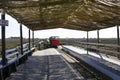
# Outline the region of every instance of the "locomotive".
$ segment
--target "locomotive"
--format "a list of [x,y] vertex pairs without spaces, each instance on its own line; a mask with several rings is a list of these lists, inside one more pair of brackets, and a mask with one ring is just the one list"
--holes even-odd
[[58,36],[51,36],[49,39],[50,43],[50,47],[57,48],[60,44],[60,40],[59,42]]

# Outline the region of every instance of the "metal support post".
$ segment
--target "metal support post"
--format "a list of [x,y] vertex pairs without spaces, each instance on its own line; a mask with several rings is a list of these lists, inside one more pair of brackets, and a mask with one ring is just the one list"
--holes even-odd
[[[117,26],[117,43],[118,47],[120,44],[119,33],[119,26]],[[120,52],[120,48],[116,49],[119,51],[117,52]]]
[[20,22],[20,41],[21,49],[20,47],[21,51],[21,54],[23,54],[23,41],[22,28],[22,24]]
[[30,28],[29,30],[29,51],[31,47],[30,38]]
[[34,48],[34,31],[32,31],[32,45]]
[[[87,30],[87,44],[89,41],[89,32]],[[88,43],[87,45],[87,55],[88,53]]]
[[[2,63],[4,66],[7,62],[7,60],[5,55],[6,51],[5,53],[6,48],[5,37],[5,25],[2,25],[1,28],[1,32],[2,42],[1,40],[2,48]],[[5,20],[5,11],[6,10],[2,9],[1,18],[3,20]]]

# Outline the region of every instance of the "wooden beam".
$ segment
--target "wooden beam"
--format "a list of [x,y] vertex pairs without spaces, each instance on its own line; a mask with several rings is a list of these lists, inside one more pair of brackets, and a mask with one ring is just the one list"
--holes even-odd
[[34,31],[32,31],[32,45],[34,48]]
[[[87,30],[87,44],[89,41],[89,32]],[[87,55],[88,53],[88,43],[87,45]]]
[[20,22],[20,43],[21,49],[20,47],[21,51],[21,54],[23,54],[23,38],[22,31],[23,33],[22,28],[22,24]]
[[29,51],[31,48],[30,37],[30,28],[28,32],[29,32],[29,40],[28,38],[29,42]]
[[[120,38],[119,33],[120,35],[119,30],[119,26],[117,26],[117,45],[120,46]],[[120,48],[118,47],[117,51],[120,52]]]
[[[99,31],[98,29],[97,31],[97,43],[99,44],[100,42]],[[102,55],[100,53],[99,47],[100,47],[98,44],[97,49],[98,50],[97,54],[101,57],[99,58],[103,59]]]
[[[7,62],[6,55],[5,57],[6,53],[5,50],[6,52],[6,44],[5,40],[6,42],[5,35],[5,25],[2,25],[1,28],[1,32],[2,36],[1,34],[2,40],[1,42],[2,46],[2,53],[1,51],[2,55],[2,63],[4,66]],[[6,10],[2,9],[1,18],[3,20],[5,20],[5,11]]]

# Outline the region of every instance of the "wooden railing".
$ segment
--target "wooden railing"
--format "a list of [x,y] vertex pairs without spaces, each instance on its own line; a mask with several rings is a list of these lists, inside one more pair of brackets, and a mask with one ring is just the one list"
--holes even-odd
[[[18,47],[12,49],[6,50],[6,59],[11,60],[9,59],[18,58],[20,56],[21,56],[20,46],[16,46]],[[29,50],[28,45],[29,47],[28,43],[24,44],[23,45],[23,54]]]
[[89,51],[95,52],[98,53],[98,52],[106,55],[114,56],[120,58],[120,51],[119,53],[120,49],[120,46],[113,44],[108,44],[96,43],[82,42],[78,41],[80,40],[70,39],[72,40],[65,39],[67,40],[62,40],[62,42],[68,45],[73,45],[74,46],[81,47]]
[[0,80],[4,80],[8,77],[9,77],[11,73],[16,72],[16,70],[17,66],[25,62],[28,58],[28,57],[32,55],[32,52],[36,49],[31,47],[30,51],[29,48],[29,44],[27,43],[25,44],[23,44],[23,52],[21,55],[21,51],[20,46],[17,47],[12,49],[6,50],[6,57],[7,63],[4,65],[2,65],[2,59],[0,62],[1,63],[0,66]]

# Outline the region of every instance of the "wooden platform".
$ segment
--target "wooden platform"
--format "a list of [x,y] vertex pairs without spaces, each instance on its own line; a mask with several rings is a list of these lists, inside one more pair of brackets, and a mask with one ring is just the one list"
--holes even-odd
[[85,79],[81,76],[78,76],[72,68],[64,59],[57,50],[56,50],[52,48],[51,49],[41,50],[43,51],[38,51],[33,54],[33,56],[29,57],[29,58],[26,63],[25,63],[21,65],[17,68],[17,72],[12,74],[11,75],[8,79],[7,77],[7,80],[83,80]]

